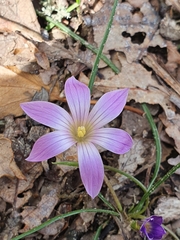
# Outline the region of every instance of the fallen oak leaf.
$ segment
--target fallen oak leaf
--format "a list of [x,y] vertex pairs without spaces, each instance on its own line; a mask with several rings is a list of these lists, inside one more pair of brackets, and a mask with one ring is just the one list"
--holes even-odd
[[[31,206],[24,208],[24,209],[21,213],[22,219],[23,217],[22,221],[25,225],[24,228],[19,232],[24,232],[35,227],[39,225],[43,222],[44,219],[48,219],[52,212],[53,212],[54,208],[58,202],[59,198],[59,190],[60,188],[58,184],[51,184],[52,188],[51,190],[47,190],[47,193],[43,194],[41,199],[39,203],[38,203],[36,207],[35,206]],[[65,220],[63,218],[60,222],[61,228],[65,225],[64,224]]]
[[166,128],[165,130],[169,137],[172,137],[170,138],[174,139],[175,144],[175,148],[179,154],[180,152],[180,116],[179,114],[175,114],[175,116],[171,119],[167,119],[165,115],[163,113],[159,115],[159,117],[163,124],[164,124]]
[[26,178],[22,173],[21,171],[16,164],[16,163],[14,160],[14,155],[11,146],[11,141],[7,138],[2,137],[1,139],[0,137],[0,147],[1,151],[0,152],[0,178],[4,176],[11,178],[16,177],[19,179],[25,180]]
[[[43,164],[37,163],[29,163],[26,161],[22,161],[21,164],[21,170],[25,176],[25,179],[20,180],[16,178],[11,179],[6,177],[4,177],[0,178],[0,197],[5,201],[12,204],[14,203],[15,195],[16,194],[17,196],[22,193],[24,194],[23,200],[27,199],[30,197],[31,193],[30,193],[25,196],[24,192],[26,192],[34,186],[34,181],[41,175],[43,170],[42,165]],[[21,198],[17,197],[16,200],[15,207],[17,208],[22,206],[22,199],[21,201],[22,195]]]
[[[48,85],[43,84],[41,79],[38,75],[34,75],[26,73],[20,72],[16,67],[6,68],[2,66],[0,66],[0,119],[10,114],[12,114],[15,116],[19,116],[23,114],[23,110],[19,107],[21,102],[26,102],[31,101],[33,97],[36,92],[41,90],[42,87],[46,89],[48,91],[50,91],[51,85],[47,86]],[[54,87],[50,95],[50,100],[55,100],[59,94],[59,92],[58,87]]]
[[[0,26],[1,32],[6,31],[8,28],[10,32],[20,31],[24,28],[30,29],[34,31],[35,32],[40,34],[40,26],[38,22],[36,13],[31,0],[21,0],[15,1],[17,0],[12,0],[10,1],[5,1],[1,2],[1,16],[5,17],[3,18],[9,21],[4,22],[3,19],[0,22]],[[34,40],[34,36],[29,36],[33,38]],[[18,22],[19,24],[19,29],[18,26]],[[21,32],[24,33],[24,32],[25,31]]]

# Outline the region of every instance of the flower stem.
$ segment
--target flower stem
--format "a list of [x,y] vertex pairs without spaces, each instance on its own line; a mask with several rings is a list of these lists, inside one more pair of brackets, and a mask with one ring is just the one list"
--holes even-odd
[[154,173],[151,181],[148,187],[147,191],[143,196],[137,206],[133,209],[132,208],[132,212],[138,212],[142,209],[143,205],[146,200],[150,195],[151,189],[158,175],[158,174],[160,167],[162,153],[161,144],[157,128],[152,117],[150,112],[146,104],[144,103],[143,102],[142,107],[146,115],[147,119],[148,120],[152,130],[156,146],[156,160]]
[[100,192],[98,195],[98,196],[105,204],[106,206],[110,208],[110,209],[114,211],[115,209],[114,208],[106,199]]
[[121,174],[119,175],[123,175],[125,176],[132,181],[137,185],[146,193],[147,191],[146,187],[137,179],[129,174],[115,168],[105,165],[104,164],[104,168],[107,170],[108,170]]
[[20,234],[20,235],[13,238],[10,240],[18,240],[23,238],[33,233],[38,231],[47,226],[61,219],[75,215],[85,212],[89,212],[102,213],[110,214],[115,216],[119,216],[119,213],[109,210],[99,209],[98,209],[82,209],[73,211],[60,215],[56,216],[57,217],[52,218],[40,225],[22,234]]
[[104,35],[99,48],[96,56],[95,62],[92,69],[90,77],[89,86],[89,87],[92,92],[92,86],[93,88],[95,78],[98,68],[98,67],[100,60],[103,49],[108,37],[111,27],[113,21],[113,17],[114,17],[118,1],[119,0],[114,0],[114,2],[111,13],[108,24],[107,25]]
[[148,190],[143,196],[139,203],[133,210],[133,212],[135,212],[139,211],[139,208],[136,207],[141,206],[143,206],[144,201],[153,193],[155,189],[156,189],[164,182],[179,168],[180,168],[180,163],[178,163],[178,164],[170,169],[164,176],[165,177],[163,177],[152,186],[151,189]]
[[180,168],[180,163],[178,163],[178,164],[170,169],[164,176],[165,177],[163,177],[152,186],[151,189],[148,190],[146,194],[149,196],[151,195],[149,194],[152,194],[155,190],[156,189],[164,182],[179,168]]
[[163,224],[162,223],[162,227],[176,240],[180,240],[179,239],[173,231],[168,228]]
[[95,235],[93,240],[98,240],[102,229],[103,227],[102,223],[98,228]]
[[[37,10],[37,14],[40,16],[45,18],[47,22],[54,24],[54,25],[73,38],[77,41],[78,41],[89,49],[94,53],[96,54],[98,53],[98,49],[93,46],[83,39],[76,34],[63,24],[54,20],[51,17],[47,16],[43,16],[45,15],[38,11]],[[108,59],[105,55],[104,56],[102,53],[101,58],[117,75],[120,71],[115,65],[114,65],[112,61]]]
[[116,204],[117,208],[119,211],[120,212],[122,212],[122,206],[118,198],[117,197],[117,196],[111,184],[106,175],[104,175],[104,180],[110,191]]
[[[119,175],[123,175],[132,181],[142,189],[144,193],[145,192],[146,194],[147,190],[146,187],[137,179],[129,174],[117,169],[110,166],[104,165],[104,167],[107,171],[108,170],[121,174]],[[76,162],[63,161],[61,162],[56,162],[52,164],[57,164],[71,166],[78,167],[78,163]]]
[[161,142],[160,140],[158,131],[151,114],[146,104],[144,103],[143,102],[142,107],[145,113],[151,127],[153,134],[156,146],[156,160],[154,173],[151,181],[148,187],[148,190],[151,189],[151,188],[155,181],[158,175],[158,174],[160,167],[161,160],[162,154]]
[[74,9],[79,7],[79,5],[76,1],[76,3],[74,3],[65,10],[68,12],[70,12],[74,10]]

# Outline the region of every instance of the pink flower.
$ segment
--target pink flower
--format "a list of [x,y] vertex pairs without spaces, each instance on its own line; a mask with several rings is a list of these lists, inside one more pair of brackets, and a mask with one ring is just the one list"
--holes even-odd
[[88,194],[93,198],[97,196],[102,186],[104,175],[104,169],[101,157],[96,147],[98,145],[117,154],[125,154],[132,146],[132,139],[129,134],[122,130],[113,128],[103,128],[103,126],[118,116],[125,105],[128,93],[128,89],[111,91],[102,96],[90,112],[90,89],[84,84],[79,82],[73,76],[65,82],[65,93],[71,114],[70,114],[62,108],[52,103],[41,101],[22,103],[21,106],[25,113],[35,120],[45,125],[55,129],[56,131],[47,134],[39,138],[35,143],[29,157],[25,160],[33,162],[43,161],[53,157],[69,149],[72,145],[76,144],[77,148],[78,159],[81,178]]

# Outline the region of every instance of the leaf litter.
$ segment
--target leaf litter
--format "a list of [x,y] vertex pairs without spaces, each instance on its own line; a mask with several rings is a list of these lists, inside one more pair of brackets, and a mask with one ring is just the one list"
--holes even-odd
[[[89,207],[104,207],[98,198],[93,201],[88,197],[82,185],[77,168],[51,164],[57,161],[71,161],[78,162],[76,152],[72,149],[48,161],[47,165],[39,163],[29,163],[24,160],[29,154],[35,141],[40,137],[51,130],[24,116],[19,104],[26,101],[41,100],[55,102],[67,109],[67,104],[63,101],[64,95],[63,89],[65,80],[70,75],[76,75],[81,82],[88,84],[90,73],[95,57],[91,52],[65,35],[61,38],[45,40],[41,37],[40,25],[34,10],[39,8],[38,4],[30,1],[11,1],[10,5],[2,0],[0,14],[1,43],[0,74],[0,123],[1,135],[0,142],[1,148],[0,159],[1,163],[0,172],[0,210],[1,214],[0,235],[1,239],[9,239],[42,223],[52,217],[77,209]],[[179,30],[179,4],[175,1],[170,0],[161,2],[144,0],[134,1],[128,0],[119,2],[108,39],[103,51],[121,70],[119,74],[115,75],[106,64],[101,61],[92,94],[94,102],[105,93],[116,89],[129,87],[128,105],[136,109],[141,109],[140,103],[148,103],[157,126],[163,147],[161,167],[159,178],[163,176],[172,165],[179,163],[180,143],[179,134],[180,104],[180,87],[179,83],[180,75],[180,56],[177,46],[180,39]],[[147,185],[153,172],[153,166],[155,162],[155,147],[153,137],[146,118],[125,109],[121,116],[111,122],[111,126],[124,129],[133,137],[134,145],[131,152],[118,156],[100,148],[104,163],[131,174]],[[98,225],[108,220],[110,224],[103,228],[100,239],[123,239],[123,231],[128,239],[140,239],[139,235],[131,231],[125,224],[121,225],[115,218],[111,219],[105,215],[85,213],[77,217],[61,220],[33,234],[31,239],[67,239],[75,237],[77,239],[91,239]],[[99,46],[107,24],[112,6],[112,1],[84,1],[80,5],[80,15],[74,10],[70,19],[62,18],[62,22],[69,26],[73,27],[78,34],[94,45]],[[177,172],[152,195],[149,212],[163,216],[165,222],[178,236],[180,227],[179,216],[179,172]],[[108,177],[120,200],[126,206],[130,206],[140,200],[141,192],[131,181],[120,175],[107,172]],[[109,201],[113,202],[112,196],[104,183],[102,190],[103,194]],[[70,5],[70,1],[63,1],[66,7]],[[172,239],[169,235],[164,239]]]

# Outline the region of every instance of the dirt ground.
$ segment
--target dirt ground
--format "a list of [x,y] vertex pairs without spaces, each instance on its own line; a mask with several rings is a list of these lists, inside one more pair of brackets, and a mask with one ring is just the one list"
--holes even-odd
[[[34,101],[48,101],[56,104],[69,111],[64,92],[64,83],[70,76],[74,76],[81,82],[88,85],[91,72],[96,56],[91,48],[98,49],[100,45],[109,20],[114,0],[81,0],[75,7],[75,0],[47,0],[42,3],[38,0],[0,1],[0,6],[0,147],[0,239],[5,240],[13,239],[38,240],[42,239],[67,240],[114,240],[143,239],[138,230],[132,229],[131,224],[133,220],[139,220],[128,215],[130,209],[142,199],[143,191],[134,181],[112,170],[105,168],[105,174],[107,178],[102,187],[101,194],[118,214],[116,198],[121,202],[123,210],[119,216],[97,212],[85,212],[57,220],[53,223],[25,237],[20,238],[16,237],[56,216],[83,209],[99,209],[110,210],[106,203],[99,197],[92,199],[86,192],[81,180],[78,167],[63,165],[54,163],[65,161],[77,163],[78,159],[75,146],[60,154],[46,161],[33,163],[25,160],[29,155],[36,140],[53,130],[35,121],[27,116],[20,107],[20,103]],[[122,128],[133,137],[133,146],[127,154],[118,155],[104,149],[99,149],[104,165],[120,170],[136,178],[147,188],[151,182],[155,169],[157,158],[156,146],[151,127],[146,117],[141,104],[146,102],[156,126],[162,149],[161,161],[156,182],[164,177],[172,167],[180,162],[180,20],[180,2],[176,0],[126,0],[119,1],[107,41],[103,50],[103,55],[115,66],[114,70],[101,58],[96,76],[91,97],[92,107],[103,94],[118,89],[129,88],[127,103],[123,111],[118,117],[108,124],[108,127]],[[163,223],[171,232],[166,229],[166,235],[162,238],[168,240],[180,238],[180,170],[177,170],[150,195],[144,216],[158,215],[163,217]],[[35,11],[42,11],[42,13],[63,24],[70,32],[56,26]],[[73,10],[66,10],[73,5]],[[117,197],[112,196],[113,191]],[[73,37],[73,33],[79,38]],[[96,236],[98,229],[100,233]]]

